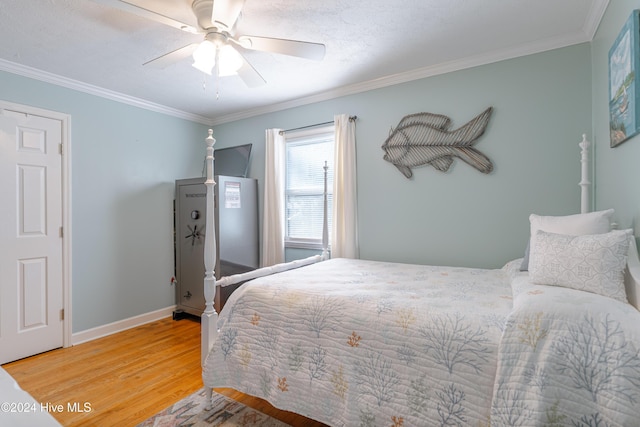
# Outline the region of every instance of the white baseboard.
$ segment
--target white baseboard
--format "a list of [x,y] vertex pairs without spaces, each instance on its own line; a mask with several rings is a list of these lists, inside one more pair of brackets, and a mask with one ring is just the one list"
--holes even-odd
[[71,345],[75,345],[90,341],[145,324],[165,318],[172,315],[174,310],[176,310],[176,305],[172,306],[118,321],[72,334],[71,341]]

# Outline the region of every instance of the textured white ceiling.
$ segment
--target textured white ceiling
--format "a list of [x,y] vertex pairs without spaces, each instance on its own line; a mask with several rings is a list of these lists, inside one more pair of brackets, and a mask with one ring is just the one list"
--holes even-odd
[[[609,0],[323,0],[247,0],[235,33],[320,42],[326,45],[326,58],[320,62],[269,53],[246,51],[245,56],[267,81],[265,86],[250,89],[236,76],[215,79],[194,69],[189,58],[162,70],[141,65],[151,59],[201,39],[201,35],[190,34],[102,3],[98,0],[0,0],[0,69],[19,73],[144,105],[213,124],[261,113],[490,62],[583,42],[591,41]],[[162,14],[195,26],[190,7],[191,0],[128,0]]]

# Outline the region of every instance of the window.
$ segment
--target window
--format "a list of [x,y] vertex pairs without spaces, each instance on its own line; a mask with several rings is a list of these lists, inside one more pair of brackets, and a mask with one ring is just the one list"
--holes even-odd
[[331,223],[334,159],[334,125],[310,130],[286,133],[285,189],[285,247],[297,248],[322,249],[323,214],[324,170],[325,161],[328,167],[327,185],[328,199],[328,216],[329,230],[331,230]]

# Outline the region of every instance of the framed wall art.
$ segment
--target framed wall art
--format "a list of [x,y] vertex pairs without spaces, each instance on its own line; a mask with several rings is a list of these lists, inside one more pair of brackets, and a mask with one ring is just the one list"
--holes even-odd
[[634,10],[625,23],[609,52],[609,98],[610,146],[615,147],[640,132],[640,86],[638,82],[637,74],[640,69],[640,27],[639,22],[640,10]]

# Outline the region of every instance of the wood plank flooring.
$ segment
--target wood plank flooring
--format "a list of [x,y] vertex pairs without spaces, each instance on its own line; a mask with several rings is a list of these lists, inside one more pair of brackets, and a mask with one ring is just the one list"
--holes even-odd
[[[202,387],[200,360],[200,323],[189,318],[178,321],[168,318],[66,349],[59,349],[3,365],[4,369],[12,375],[24,390],[28,392],[39,402],[65,406],[76,403],[78,408],[90,408],[90,412],[68,411],[52,414],[63,426],[134,426]],[[325,425],[292,413],[275,409],[268,402],[228,389],[215,389],[220,393],[297,427],[321,427]]]

